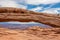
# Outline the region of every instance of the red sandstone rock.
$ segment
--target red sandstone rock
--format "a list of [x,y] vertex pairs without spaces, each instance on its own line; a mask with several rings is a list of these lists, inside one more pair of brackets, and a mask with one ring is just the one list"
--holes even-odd
[[34,27],[29,28],[25,30],[13,30],[4,28],[0,28],[0,40],[60,40],[60,30],[59,32],[60,28],[42,28],[34,26]]
[[5,8],[0,8],[0,22],[11,21],[17,21],[24,22],[28,22],[32,21],[41,23],[49,25],[53,27],[60,27],[60,14],[59,16],[54,14],[41,13],[30,11],[23,9],[17,8],[13,8],[3,7]]

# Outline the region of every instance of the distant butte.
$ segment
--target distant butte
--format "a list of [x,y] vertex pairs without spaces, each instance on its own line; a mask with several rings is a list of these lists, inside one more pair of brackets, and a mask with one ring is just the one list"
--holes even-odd
[[24,22],[28,22],[32,21],[41,23],[49,25],[53,27],[60,27],[60,14],[59,16],[55,14],[52,14],[42,13],[30,11],[23,9],[19,8],[15,8],[5,7],[1,7],[0,10],[0,22],[15,21]]

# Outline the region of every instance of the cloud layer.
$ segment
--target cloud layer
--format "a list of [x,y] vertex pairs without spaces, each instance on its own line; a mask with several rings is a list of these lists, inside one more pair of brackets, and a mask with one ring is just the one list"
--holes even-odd
[[60,2],[60,0],[26,0],[27,3],[30,4],[36,5],[41,4],[50,4]]
[[60,13],[60,11],[59,13],[60,8],[53,8],[45,10],[42,12],[51,13],[56,14],[54,13],[59,14]]
[[[24,9],[28,9],[28,10],[37,11],[37,12],[60,13],[60,6],[59,6],[60,5],[60,0],[0,0],[0,7],[17,7],[17,8],[24,8]],[[59,3],[58,5],[57,3]],[[55,7],[57,7],[55,8]],[[58,7],[59,7],[59,8]]]
[[13,7],[22,8],[26,8],[26,6],[19,4],[15,1],[13,0],[0,0],[0,7]]

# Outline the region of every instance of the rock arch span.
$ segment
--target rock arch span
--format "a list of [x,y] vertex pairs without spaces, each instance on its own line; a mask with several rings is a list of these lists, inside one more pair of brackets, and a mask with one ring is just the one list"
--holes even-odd
[[13,8],[3,7],[5,8],[0,8],[0,22],[15,21],[24,22],[29,22],[34,21],[32,22],[37,22],[49,25],[53,27],[60,27],[60,16],[58,16],[54,14],[41,13],[30,11],[23,9],[17,8]]

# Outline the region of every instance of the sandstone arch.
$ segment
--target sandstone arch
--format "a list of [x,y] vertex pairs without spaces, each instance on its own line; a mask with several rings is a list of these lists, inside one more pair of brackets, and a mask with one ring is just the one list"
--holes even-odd
[[[32,21],[41,23],[49,25],[53,27],[60,27],[60,16],[58,16],[54,14],[55,15],[51,14],[45,14],[47,13],[43,14],[45,13],[41,13],[30,11],[24,9],[14,8],[10,8],[4,7],[6,8],[0,8],[0,22],[13,21],[28,22]],[[6,11],[3,11],[4,10]]]

